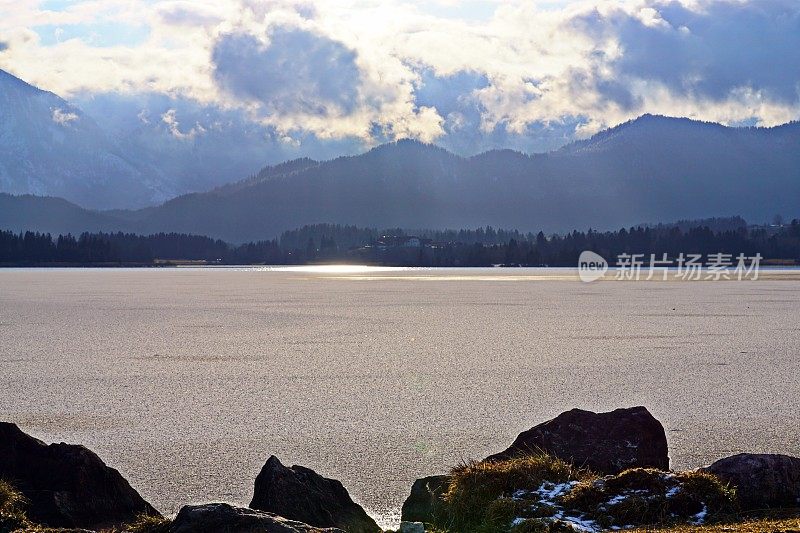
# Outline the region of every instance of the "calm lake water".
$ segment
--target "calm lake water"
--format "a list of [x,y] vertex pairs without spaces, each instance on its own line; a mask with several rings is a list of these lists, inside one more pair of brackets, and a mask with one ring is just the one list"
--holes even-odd
[[384,524],[393,524],[414,478],[442,472],[462,459],[483,457],[506,448],[519,432],[574,406],[598,411],[639,404],[647,406],[667,429],[673,468],[695,467],[739,451],[800,453],[800,273],[789,271],[741,282],[579,282],[574,271],[530,269],[371,270],[367,271],[188,268],[184,269],[0,270],[0,416],[43,440],[84,443],[121,472],[142,495],[162,511],[170,514],[186,503],[221,499],[248,505],[255,477],[270,453],[288,464],[302,464],[343,482],[355,499]]

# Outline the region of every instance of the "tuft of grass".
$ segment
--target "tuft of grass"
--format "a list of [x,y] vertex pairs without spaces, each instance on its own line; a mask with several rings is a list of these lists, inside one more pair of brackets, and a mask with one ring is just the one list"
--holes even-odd
[[135,521],[125,526],[124,533],[168,533],[173,520],[163,517],[143,514],[138,516]]
[[701,518],[705,522],[713,522],[732,518],[736,513],[735,492],[713,475],[702,472],[687,472],[671,473],[653,469],[637,468],[627,470],[617,475],[581,483],[561,498],[561,502],[565,507],[578,510],[603,527],[654,524],[671,524],[679,522],[692,522]]
[[551,533],[551,525],[545,521],[535,518],[527,519],[520,523],[511,527],[510,533]]
[[160,516],[154,516],[146,514],[140,514],[134,521],[119,527],[103,531],[102,533],[168,533],[172,523],[171,519]]
[[561,483],[586,477],[588,473],[552,456],[544,454],[518,457],[496,462],[483,462],[471,461],[455,467],[450,473],[450,483],[443,497],[440,525],[451,531],[477,532],[484,531],[501,531],[508,528],[509,524],[519,511],[520,503],[510,497],[518,490],[536,490],[545,482]]
[[769,519],[734,521],[728,521],[716,524],[702,526],[688,525],[680,525],[631,529],[626,531],[633,533],[745,533],[797,533],[800,529],[800,518],[785,518],[783,519]]
[[511,527],[508,531],[511,533],[576,533],[576,529],[570,525],[561,522],[534,518],[532,519],[527,519],[520,523]]
[[498,532],[525,533],[554,533],[572,530],[571,520],[578,520],[604,529],[640,526],[664,527],[676,524],[710,523],[733,520],[737,515],[735,492],[712,474],[701,472],[669,472],[648,468],[629,469],[616,475],[601,477],[547,455],[530,455],[494,462],[468,462],[454,468],[433,525],[441,531],[452,533],[494,533]]
[[0,479],[0,513],[7,514],[14,514],[24,512],[24,509],[28,502],[27,498],[20,492],[15,489],[10,483]]
[[614,476],[608,477],[604,479],[604,485],[607,491],[615,493],[621,493],[625,491],[640,490],[644,490],[654,493],[663,492],[667,489],[669,477],[665,476],[665,472],[654,468],[630,468]]
[[24,510],[28,502],[24,495],[9,483],[0,479],[0,533],[8,533],[29,528],[31,524],[25,515]]
[[675,479],[680,483],[681,491],[669,499],[668,509],[671,514],[679,516],[688,516],[706,510],[706,522],[712,523],[730,519],[738,514],[738,506],[735,489],[724,483],[714,475],[706,472],[693,471],[675,473]]

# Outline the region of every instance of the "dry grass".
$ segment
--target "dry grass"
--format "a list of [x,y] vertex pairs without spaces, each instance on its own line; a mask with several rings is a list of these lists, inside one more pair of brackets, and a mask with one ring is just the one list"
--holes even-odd
[[[800,533],[800,518],[792,518],[790,519],[773,519],[753,520],[731,523],[703,526],[681,525],[661,528],[655,527],[639,528],[623,530],[627,533]],[[569,530],[551,528],[543,524],[536,524],[531,522],[520,528],[515,528],[513,533],[568,533]],[[427,533],[451,533],[444,529],[431,529]]]
[[101,533],[168,533],[172,523],[171,519],[158,516],[154,516],[143,514],[137,517],[134,521],[119,528],[114,528],[109,530],[105,530]]
[[789,519],[776,519],[748,520],[741,522],[734,522],[703,526],[695,526],[683,525],[661,528],[639,528],[626,531],[633,533],[655,532],[662,533],[774,533],[800,533],[800,518],[791,518]]
[[[569,520],[575,520],[603,528],[652,525],[663,528],[702,520],[706,523],[731,522],[737,518],[735,492],[710,474],[698,472],[666,472],[654,469],[629,469],[617,475],[601,477],[547,455],[532,455],[494,462],[470,462],[458,466],[451,471],[449,484],[433,521],[437,531],[455,533],[493,533],[512,530],[516,533],[530,533],[570,531]],[[514,528],[510,527],[513,519],[518,519]]]
[[578,469],[561,460],[543,454],[534,456],[525,456],[497,462],[469,462],[455,467],[450,474],[450,483],[447,491],[443,497],[443,503],[438,524],[451,531],[477,532],[488,531],[502,531],[519,512],[519,506],[524,504],[509,498],[517,489],[534,490],[546,481],[561,483],[573,480],[589,479],[590,474],[584,470]]
[[[577,510],[603,527],[648,524],[666,524],[689,521],[700,512],[705,512],[704,520],[714,522],[733,518],[736,513],[735,492],[712,475],[700,472],[680,472],[673,474],[653,469],[636,468],[627,470],[615,476],[611,476],[578,485],[561,500],[566,508]],[[616,496],[619,501],[613,505],[608,504]],[[677,487],[673,494],[667,495],[669,490]]]
[[27,503],[27,499],[9,483],[3,480],[0,480],[0,513],[18,513],[23,512],[24,508]]
[[0,479],[0,533],[9,533],[21,529],[27,528],[31,525],[25,516],[24,512],[24,508],[28,503],[26,498],[9,483]]

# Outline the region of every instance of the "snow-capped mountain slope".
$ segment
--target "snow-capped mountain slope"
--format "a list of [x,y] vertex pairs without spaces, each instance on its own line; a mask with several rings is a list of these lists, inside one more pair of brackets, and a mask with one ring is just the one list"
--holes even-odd
[[62,197],[87,207],[122,207],[141,206],[164,200],[177,194],[156,167],[134,160],[90,117],[55,94],[38,89],[0,69],[0,191],[20,194],[29,193]]

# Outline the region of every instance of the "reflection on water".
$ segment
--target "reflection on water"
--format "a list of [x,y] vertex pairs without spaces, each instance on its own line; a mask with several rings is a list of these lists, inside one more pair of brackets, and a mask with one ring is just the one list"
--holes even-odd
[[392,272],[401,272],[413,269],[406,267],[390,267],[342,264],[333,264],[329,265],[301,265],[254,267],[259,270],[282,272],[294,272],[324,274],[354,274],[369,273]]

